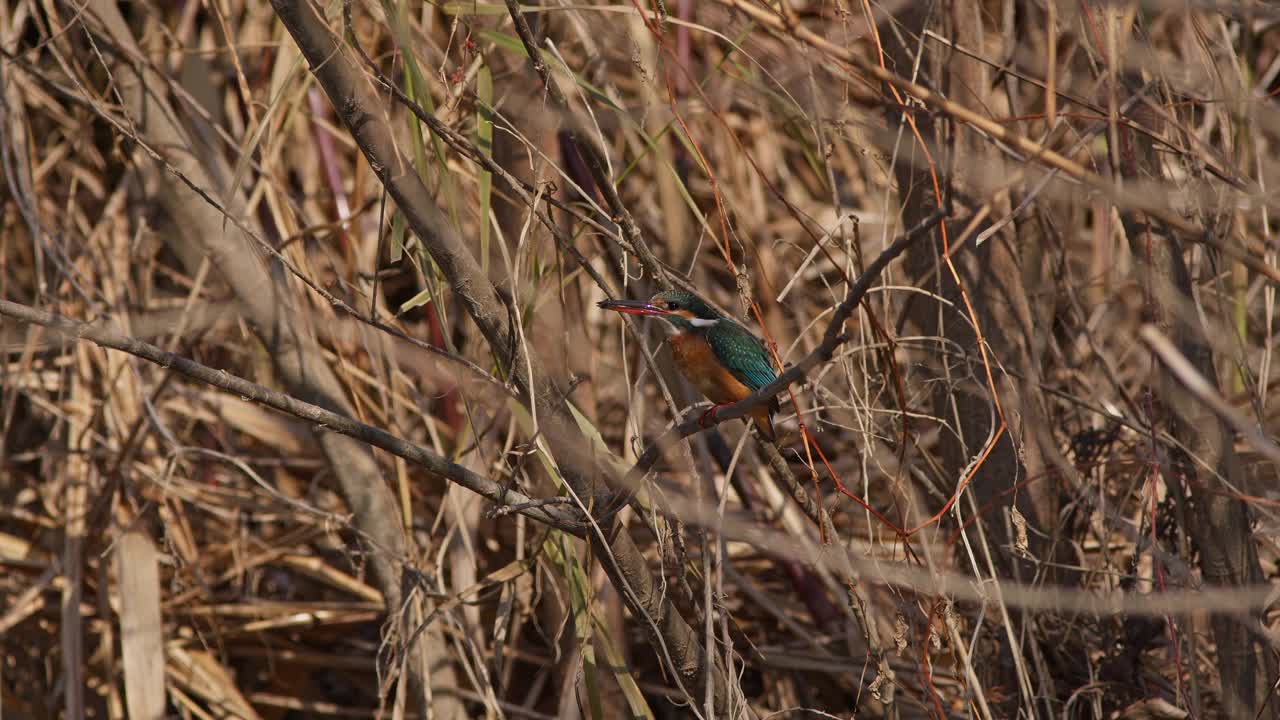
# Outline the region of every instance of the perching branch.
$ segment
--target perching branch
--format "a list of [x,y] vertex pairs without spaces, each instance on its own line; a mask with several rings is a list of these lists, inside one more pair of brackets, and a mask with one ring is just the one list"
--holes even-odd
[[254,383],[224,371],[215,369],[100,325],[81,322],[17,303],[0,300],[0,315],[49,328],[68,338],[89,340],[102,347],[122,351],[260,404],[379,448],[424,468],[434,474],[468,489],[501,506],[505,506],[538,522],[580,536],[586,527],[577,514],[560,506],[537,501],[517,491],[447,460],[420,446],[397,437],[383,430]]
[[946,206],[934,212],[889,245],[852,284],[844,299],[836,308],[826,329],[822,342],[803,359],[789,367],[772,382],[739,402],[719,408],[705,422],[697,411],[662,435],[643,452],[630,474],[631,479],[648,471],[664,451],[682,439],[715,426],[722,422],[743,417],[781,393],[791,384],[804,378],[816,366],[831,359],[838,347],[848,341],[852,335],[843,331],[844,324],[883,270],[917,240],[923,237],[947,216]]

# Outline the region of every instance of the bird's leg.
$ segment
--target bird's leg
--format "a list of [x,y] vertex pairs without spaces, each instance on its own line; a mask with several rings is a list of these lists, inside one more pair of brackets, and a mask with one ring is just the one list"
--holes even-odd
[[714,421],[716,412],[721,408],[734,404],[732,403],[715,403],[701,415],[698,422],[701,427],[706,428],[708,427],[708,421]]

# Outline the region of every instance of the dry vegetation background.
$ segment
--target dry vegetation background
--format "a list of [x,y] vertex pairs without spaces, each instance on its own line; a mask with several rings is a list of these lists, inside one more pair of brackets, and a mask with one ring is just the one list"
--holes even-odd
[[[1273,225],[1280,171],[1280,9],[1256,2],[694,0],[568,3],[253,0],[0,0],[0,347],[0,711],[4,718],[716,717],[1280,718],[1273,590],[1280,557],[1273,357],[1277,263]],[[700,429],[701,400],[673,370],[660,328],[596,309],[604,297],[642,298],[666,286],[692,287],[770,341],[797,381],[781,394],[781,448],[746,433],[737,419]]]

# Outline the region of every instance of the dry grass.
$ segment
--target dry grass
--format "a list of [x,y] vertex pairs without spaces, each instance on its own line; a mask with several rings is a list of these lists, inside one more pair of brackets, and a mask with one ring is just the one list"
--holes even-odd
[[[721,0],[523,5],[526,36],[501,2],[322,4],[344,50],[317,63],[275,13],[320,6],[283,0],[141,1],[0,0],[0,301],[0,463],[0,711],[6,718],[229,717],[798,717],[1277,717],[1273,581],[1280,561],[1273,359],[1277,265],[1272,225],[1280,176],[1280,12],[1255,4],[958,2],[927,10],[912,3]],[[660,329],[597,309],[605,297],[639,297],[670,285],[692,287],[775,344],[780,362],[806,371],[780,398],[781,453],[732,420],[702,431],[700,399],[675,372]],[[846,323],[832,323],[855,280],[904,232],[929,220],[930,231],[878,275]],[[331,102],[346,66],[367,103]],[[636,493],[624,511],[606,515],[609,490]],[[19,305],[95,326],[54,326]]]

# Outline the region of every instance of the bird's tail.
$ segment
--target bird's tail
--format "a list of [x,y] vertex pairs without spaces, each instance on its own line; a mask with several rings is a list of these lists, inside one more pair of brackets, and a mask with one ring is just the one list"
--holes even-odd
[[751,415],[755,424],[763,436],[772,441],[777,440],[777,435],[772,418],[772,414],[769,408],[765,407],[753,410]]
[[790,446],[800,441],[801,435],[796,429],[792,428],[777,429],[773,423],[772,412],[767,409],[754,411],[751,416],[754,423],[765,438],[781,446]]

